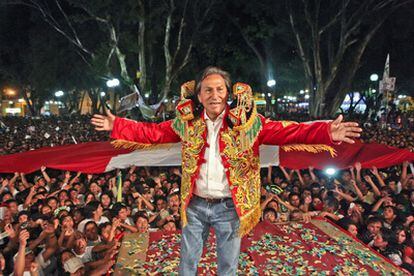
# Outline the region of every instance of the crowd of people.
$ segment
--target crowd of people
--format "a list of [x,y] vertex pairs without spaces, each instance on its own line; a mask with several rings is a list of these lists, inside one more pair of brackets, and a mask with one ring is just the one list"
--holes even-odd
[[[0,174],[0,274],[27,275],[102,275],[112,268],[124,233],[144,233],[150,231],[174,231],[180,229],[180,167],[150,168],[134,166],[124,170],[94,175],[60,171],[42,167],[40,171],[28,175],[18,172],[11,174]],[[386,169],[364,169],[357,163],[354,167],[340,172],[333,180],[320,171],[310,168],[301,171],[278,167],[262,168],[262,220],[271,223],[290,221],[308,221],[313,217],[324,217],[334,222],[352,235],[396,264],[412,272],[414,264],[414,176],[408,163]],[[65,117],[54,117],[34,119],[22,118],[3,118],[0,130],[0,154],[9,154],[49,146],[107,140],[108,134],[95,132],[90,124],[90,117],[86,116]],[[414,131],[396,132],[392,129],[384,129],[374,125],[365,125],[362,139],[367,142],[378,142],[404,148],[414,148]],[[118,192],[117,177],[120,171],[122,176],[122,192]]]
[[16,153],[46,147],[50,147],[68,144],[74,144],[93,141],[103,141],[109,138],[108,133],[98,132],[93,129],[90,124],[90,116],[84,115],[74,115],[68,116],[53,116],[31,117],[3,117],[0,121],[0,155]]

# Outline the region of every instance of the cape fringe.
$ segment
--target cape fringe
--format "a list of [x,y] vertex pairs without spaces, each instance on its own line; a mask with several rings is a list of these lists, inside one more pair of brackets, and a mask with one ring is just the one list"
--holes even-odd
[[[184,208],[180,208],[181,222],[181,229],[183,229],[188,223],[187,215],[186,211],[186,207],[184,210]],[[181,204],[183,204],[182,202]]]
[[233,130],[240,131],[246,131],[246,132],[252,128],[253,124],[254,123],[257,116],[257,111],[256,104],[255,102],[253,103],[252,112],[250,116],[247,121],[239,126],[235,126],[234,125]]
[[133,142],[125,140],[119,139],[117,140],[111,141],[112,146],[114,146],[114,148],[119,149],[121,148],[131,150],[146,149],[165,148],[170,146],[170,144],[148,144]]
[[281,147],[284,151],[288,152],[293,151],[304,151],[312,153],[320,153],[326,151],[330,152],[331,157],[335,157],[338,155],[337,154],[334,148],[330,146],[322,144],[313,144],[315,145],[309,144],[294,144],[292,145],[286,145]]
[[256,206],[250,211],[246,214],[241,217],[240,220],[239,236],[242,237],[249,233],[257,224],[259,222],[261,215],[261,211],[260,204]]

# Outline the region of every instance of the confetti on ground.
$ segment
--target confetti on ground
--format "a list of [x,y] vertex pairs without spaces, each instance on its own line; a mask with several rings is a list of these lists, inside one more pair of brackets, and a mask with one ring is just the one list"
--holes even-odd
[[[238,275],[391,275],[404,275],[401,271],[363,245],[354,240],[346,234],[324,220],[313,220],[311,224],[291,223],[276,225],[261,223],[248,235],[242,239],[241,251],[238,271]],[[145,249],[145,240],[141,238],[139,242],[130,241],[121,243],[129,253],[146,252],[146,261],[130,262],[125,266],[130,274],[137,275],[178,275],[178,268],[180,260],[180,246],[181,234],[177,232],[155,232],[150,234],[148,245]],[[214,232],[211,232],[206,242],[198,269],[199,275],[216,275],[217,267],[217,257]],[[128,256],[118,259],[118,263],[126,264]]]

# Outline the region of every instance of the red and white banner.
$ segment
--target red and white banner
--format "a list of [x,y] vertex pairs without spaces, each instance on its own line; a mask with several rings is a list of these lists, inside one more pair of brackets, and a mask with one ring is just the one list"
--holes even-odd
[[[15,154],[0,156],[0,173],[11,173],[18,172],[29,173],[39,170],[42,165],[49,168],[87,173],[100,173],[109,171],[119,168],[127,168],[133,165],[140,166],[181,166],[181,144],[168,144],[157,148],[136,150],[116,149],[108,142],[90,142],[74,145],[69,145],[50,148],[51,147]],[[270,165],[279,165],[293,169],[303,169],[311,166],[317,169],[323,169],[327,167],[334,167],[338,169],[347,168],[360,161],[363,168],[370,168],[374,166],[381,168],[392,166],[407,161],[414,161],[414,153],[404,149],[400,149],[378,144],[364,144],[358,143],[351,145],[344,143],[334,147],[337,153],[336,157],[332,157],[328,152],[312,153],[301,151],[284,151],[281,147],[264,145],[260,146],[261,167],[266,167]]]

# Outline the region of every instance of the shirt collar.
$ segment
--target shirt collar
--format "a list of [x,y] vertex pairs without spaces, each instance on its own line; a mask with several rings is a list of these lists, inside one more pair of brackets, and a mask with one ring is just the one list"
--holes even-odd
[[[222,121],[223,118],[227,108],[225,108],[222,112],[216,119],[215,121]],[[208,121],[206,120],[212,121],[208,116],[205,109],[204,110],[204,115],[203,115],[205,120]]]

